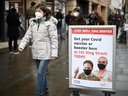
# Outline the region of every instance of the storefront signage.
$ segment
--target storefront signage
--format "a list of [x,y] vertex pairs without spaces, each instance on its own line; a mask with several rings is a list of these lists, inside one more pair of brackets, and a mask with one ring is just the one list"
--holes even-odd
[[114,26],[69,26],[69,88],[84,89],[90,90],[91,89],[95,90],[110,91],[115,91],[115,56],[116,50],[115,52],[116,42],[116,27]]

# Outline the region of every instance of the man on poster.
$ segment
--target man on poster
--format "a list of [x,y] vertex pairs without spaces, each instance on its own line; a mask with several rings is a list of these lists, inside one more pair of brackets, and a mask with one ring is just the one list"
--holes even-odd
[[[84,67],[83,70],[85,72],[80,73],[77,78],[80,79],[94,81],[100,81],[100,78],[96,76],[92,73],[93,68],[93,64],[90,60],[86,60],[85,62],[84,60],[83,67]],[[79,67],[75,70],[75,75],[74,77],[75,79],[79,71]]]
[[112,82],[112,72],[107,70],[106,68],[108,63],[108,62],[107,58],[102,56],[103,57],[99,57],[97,67],[98,65],[99,70],[96,70],[92,73],[94,74],[98,77],[99,77],[101,81],[108,82]]

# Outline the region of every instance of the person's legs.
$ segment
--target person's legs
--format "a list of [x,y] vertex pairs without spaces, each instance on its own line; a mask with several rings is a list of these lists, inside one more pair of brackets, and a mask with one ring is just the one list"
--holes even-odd
[[59,29],[61,38],[63,38],[63,30],[61,26]]
[[17,37],[15,37],[14,40],[14,49],[16,52],[17,48]]
[[12,53],[13,53],[12,50],[12,42],[13,38],[11,37],[9,37],[9,43],[8,41],[9,48],[9,52]]
[[[48,65],[50,61],[51,60],[35,60],[38,71],[38,84],[36,93],[38,93],[35,95],[38,96],[42,94],[43,94],[45,89],[48,89],[47,80],[45,72]],[[37,94],[38,94],[38,95],[37,95]]]

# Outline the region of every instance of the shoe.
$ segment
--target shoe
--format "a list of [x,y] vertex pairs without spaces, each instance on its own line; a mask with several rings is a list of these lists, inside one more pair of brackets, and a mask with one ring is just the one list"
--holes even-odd
[[17,51],[14,51],[14,54],[19,54],[19,51],[15,50]]
[[61,37],[61,39],[65,40],[65,38]]
[[47,94],[46,93],[50,90],[48,88],[45,88],[42,94],[41,95]]
[[9,51],[9,54],[13,54],[14,53],[11,49],[11,51]]

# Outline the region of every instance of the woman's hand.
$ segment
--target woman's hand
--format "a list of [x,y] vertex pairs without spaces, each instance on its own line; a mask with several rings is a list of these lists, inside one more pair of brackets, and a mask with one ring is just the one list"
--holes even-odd
[[53,60],[57,59],[57,57],[52,57],[52,61]]
[[19,52],[20,52],[24,51],[20,48],[18,48]]

